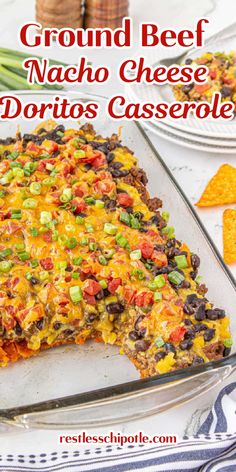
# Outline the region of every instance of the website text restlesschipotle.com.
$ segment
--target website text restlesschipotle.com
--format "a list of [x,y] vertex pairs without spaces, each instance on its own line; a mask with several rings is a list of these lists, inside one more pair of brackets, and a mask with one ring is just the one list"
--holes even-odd
[[58,439],[60,444],[93,444],[118,444],[122,446],[126,444],[145,444],[149,443],[158,444],[173,444],[177,443],[177,435],[148,435],[140,431],[136,433],[128,435],[118,432],[114,432],[110,431],[109,433],[102,435],[103,434],[98,435],[88,434],[84,430],[80,433],[75,435],[59,435]]

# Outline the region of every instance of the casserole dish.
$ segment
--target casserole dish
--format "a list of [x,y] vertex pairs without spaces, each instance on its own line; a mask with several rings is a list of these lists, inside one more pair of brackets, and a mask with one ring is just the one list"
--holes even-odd
[[[119,355],[117,348],[111,346],[88,344],[84,346],[59,347],[51,352],[45,351],[35,358],[13,365],[0,371],[1,403],[0,418],[4,429],[13,426],[45,428],[82,427],[126,421],[161,411],[206,391],[231,373],[236,363],[235,349],[230,357],[193,368],[182,369],[171,373],[140,380],[134,368],[125,357]],[[171,215],[170,223],[175,227],[178,238],[186,241],[193,251],[202,257],[201,274],[208,286],[210,299],[218,306],[225,309],[231,317],[231,327],[235,346],[236,329],[233,310],[236,300],[235,283],[187,200],[159,156],[153,148],[139,125],[133,122],[111,122],[105,114],[106,98],[76,93],[65,93],[72,100],[87,102],[92,100],[100,103],[100,114],[94,125],[98,133],[110,135],[122,124],[122,141],[135,152],[140,164],[147,173],[149,180],[149,190],[152,196],[156,195],[164,201],[164,211],[170,211]],[[31,101],[52,101],[53,93],[21,92],[21,97],[24,102]],[[1,126],[1,137],[14,135],[17,124],[4,122]],[[30,132],[33,124],[28,121],[20,124],[22,132]],[[65,121],[66,127],[75,127],[75,122]],[[33,126],[37,126],[41,122],[35,120]]]

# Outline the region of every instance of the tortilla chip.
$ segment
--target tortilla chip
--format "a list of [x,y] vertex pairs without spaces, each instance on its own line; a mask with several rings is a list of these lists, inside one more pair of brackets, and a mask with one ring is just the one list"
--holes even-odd
[[236,210],[230,209],[228,209],[224,211],[223,218],[223,237],[224,255],[224,259],[227,264],[231,264],[236,262]]
[[210,180],[203,193],[200,199],[196,204],[196,206],[201,207],[206,207],[218,205],[222,205],[232,203],[236,203],[236,168],[227,164],[223,164],[219,169],[215,176]]

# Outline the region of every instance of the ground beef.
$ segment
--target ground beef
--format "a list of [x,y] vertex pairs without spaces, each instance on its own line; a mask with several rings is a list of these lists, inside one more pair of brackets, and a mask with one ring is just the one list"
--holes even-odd
[[210,360],[217,360],[222,358],[223,357],[224,347],[223,343],[219,341],[217,342],[216,342],[204,347],[203,350],[205,354],[208,358]]
[[94,135],[96,134],[93,126],[91,123],[87,123],[83,125],[83,127],[82,125],[80,129],[84,131],[84,132],[89,134]]

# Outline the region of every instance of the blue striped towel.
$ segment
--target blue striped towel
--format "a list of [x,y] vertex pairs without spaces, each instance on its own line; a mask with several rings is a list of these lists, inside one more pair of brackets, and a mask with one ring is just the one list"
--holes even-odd
[[162,446],[138,445],[126,445],[122,447],[117,445],[87,446],[76,447],[71,444],[67,451],[60,449],[56,452],[33,454],[0,454],[0,471],[5,472],[88,472],[123,472],[137,470],[151,472],[230,472],[236,472],[236,381],[221,390],[211,411],[195,436],[186,436],[175,445]]

